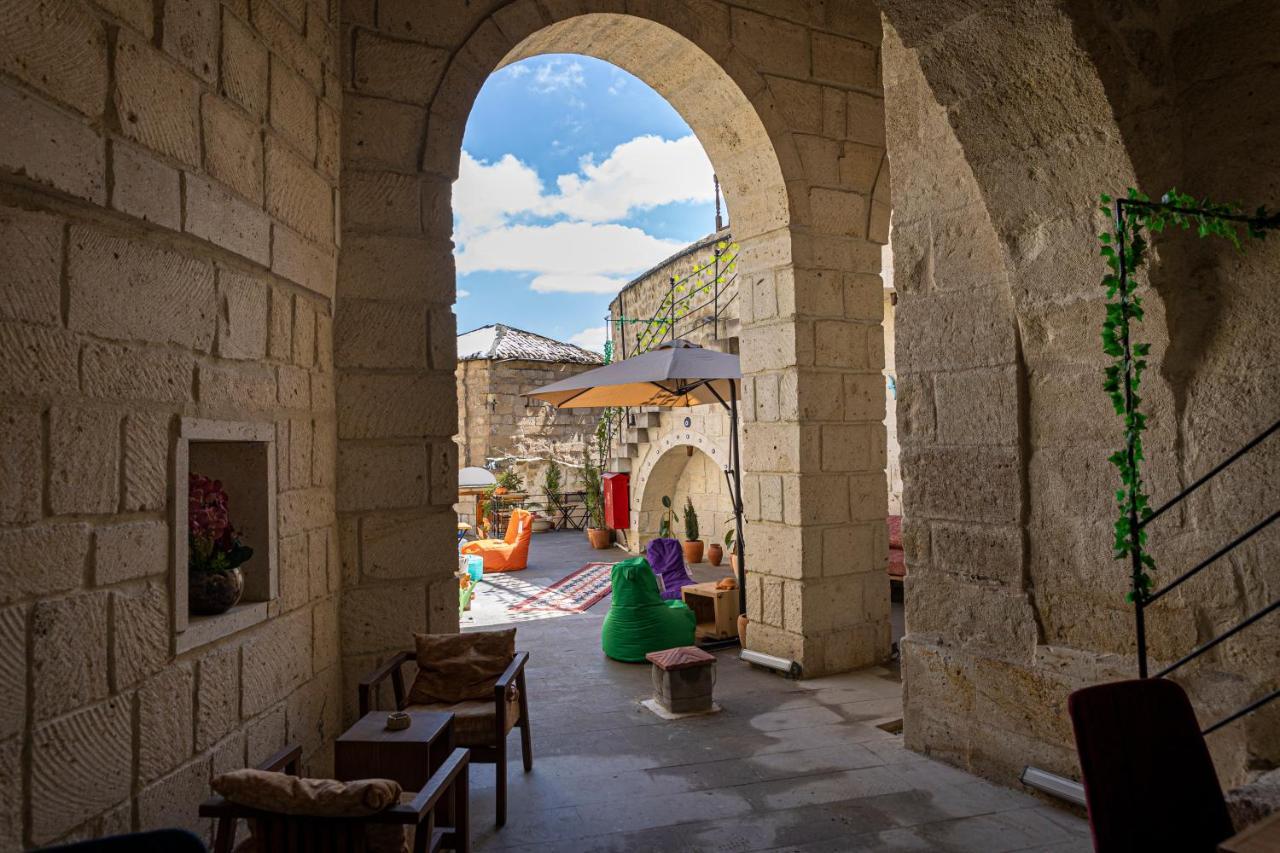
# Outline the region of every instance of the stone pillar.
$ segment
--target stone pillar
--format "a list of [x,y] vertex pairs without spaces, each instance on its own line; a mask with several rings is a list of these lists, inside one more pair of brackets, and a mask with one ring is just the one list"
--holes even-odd
[[[449,213],[450,178],[417,173],[415,163],[405,163],[407,173],[366,161],[344,171],[343,243],[334,326],[338,438],[337,508],[340,522],[344,576],[342,607],[343,652],[348,685],[383,657],[411,645],[414,631],[450,632],[458,629],[452,508],[457,492],[455,349],[455,322],[452,310],[454,269],[450,243],[438,237]],[[381,112],[366,99],[357,99],[358,108],[349,111],[349,134],[375,133]]]
[[843,671],[885,660],[890,642],[886,531],[887,496],[883,388],[882,285],[878,274],[879,246],[866,240],[845,240],[846,247],[860,260],[865,273],[792,266],[748,275],[744,291],[742,352],[746,389],[744,440],[749,626],[748,647],[799,661],[807,676]]

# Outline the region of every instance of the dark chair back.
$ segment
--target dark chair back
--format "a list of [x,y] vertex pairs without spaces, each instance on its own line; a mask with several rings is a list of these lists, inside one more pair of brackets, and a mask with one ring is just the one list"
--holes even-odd
[[1069,698],[1068,707],[1074,730],[1095,849],[1100,852],[1160,850],[1212,853],[1233,831],[1219,782],[1201,731],[1186,694],[1176,683],[1159,678],[1109,683],[1076,691]]

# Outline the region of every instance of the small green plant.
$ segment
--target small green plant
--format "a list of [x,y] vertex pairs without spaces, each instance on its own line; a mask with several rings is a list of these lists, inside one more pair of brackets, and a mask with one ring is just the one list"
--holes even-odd
[[1142,434],[1146,431],[1147,416],[1141,412],[1139,390],[1152,345],[1133,341],[1134,325],[1144,319],[1143,298],[1137,295],[1138,274],[1146,261],[1149,243],[1142,232],[1161,233],[1172,225],[1187,230],[1194,227],[1199,237],[1222,237],[1240,251],[1243,236],[1260,239],[1265,231],[1280,227],[1280,216],[1260,207],[1253,216],[1244,216],[1235,204],[1218,204],[1170,189],[1157,203],[1133,187],[1122,202],[1103,194],[1101,211],[1112,219],[1113,230],[1099,235],[1100,253],[1111,271],[1102,278],[1108,299],[1102,330],[1103,352],[1113,360],[1105,369],[1104,388],[1124,425],[1124,446],[1108,458],[1120,473],[1121,487],[1114,492],[1118,513],[1114,526],[1114,557],[1134,561],[1131,591],[1125,597],[1130,603],[1151,593],[1156,562],[1145,550],[1147,530],[1137,529],[1135,558],[1134,528],[1153,513],[1141,476],[1141,464],[1144,459]]
[[690,542],[699,541],[699,530],[698,519],[695,508],[691,499],[687,497],[684,512],[685,539]]
[[674,510],[670,496],[664,495],[661,500],[663,508],[660,524],[659,534],[660,538],[671,538],[672,534],[673,522],[680,521],[679,514]]
[[601,529],[605,527],[601,470],[596,463],[593,454],[589,452],[584,459],[584,497],[589,519],[589,527],[596,529]]
[[548,509],[553,512],[558,511],[561,504],[562,470],[555,458],[549,458],[543,477],[543,488],[546,498]]
[[523,482],[520,476],[511,468],[500,473],[497,478],[497,485],[505,489],[509,492],[523,492]]
[[[735,528],[731,527],[725,532],[723,539],[725,551],[729,553],[734,554]],[[728,523],[732,524],[733,520],[731,519]]]

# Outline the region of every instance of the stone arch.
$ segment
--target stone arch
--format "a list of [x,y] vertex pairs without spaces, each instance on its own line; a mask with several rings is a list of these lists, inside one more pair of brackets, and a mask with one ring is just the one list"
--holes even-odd
[[[719,525],[714,513],[722,514],[731,507],[727,502],[712,504],[709,497],[724,493],[721,472],[728,455],[728,442],[711,442],[704,434],[688,434],[682,429],[680,434],[669,434],[646,455],[631,491],[632,514],[636,517],[632,526],[636,548],[643,552],[645,542],[657,536],[663,495],[682,505],[684,496],[696,497],[701,525],[700,536],[708,542],[716,542]],[[703,465],[697,483],[690,483],[690,464]],[[716,484],[704,482],[711,475],[716,476]],[[673,537],[681,538],[681,528],[672,531]]]
[[[350,73],[344,107],[343,219],[335,339],[339,432],[338,502],[349,561],[344,627],[361,637],[352,654],[384,654],[398,647],[408,623],[451,629],[447,565],[425,564],[419,557],[448,536],[446,496],[455,464],[452,394],[453,274],[449,206],[467,114],[486,76],[506,62],[548,51],[587,53],[626,68],[666,97],[695,130],[716,167],[733,212],[740,255],[745,493],[761,570],[789,572],[788,625],[755,605],[753,645],[800,661],[814,675],[888,657],[888,596],[863,596],[864,587],[883,586],[883,541],[865,536],[841,556],[841,572],[823,572],[823,538],[884,515],[883,426],[880,253],[888,228],[888,181],[878,66],[879,14],[870,0],[859,0],[818,16],[755,11],[716,1],[618,4],[615,0],[564,3],[521,0],[482,7],[460,1],[443,10],[435,4],[352,4],[349,26]],[[424,501],[417,486],[369,488],[370,471],[398,481],[414,472],[424,448],[431,485]],[[826,602],[880,599],[885,605],[833,614]],[[408,611],[409,590],[424,592],[426,615]],[[416,496],[402,505],[384,506],[389,491]],[[372,618],[384,609],[396,610],[399,620]]]
[[[443,127],[428,145],[455,153],[455,159],[440,165],[455,178],[465,121],[475,96],[491,72],[512,63],[546,53],[575,53],[607,61],[635,75],[664,97],[691,127],[718,172],[726,198],[733,203],[735,235],[740,241],[785,229],[792,220],[786,180],[796,178],[801,170],[795,147],[771,99],[763,96],[766,81],[731,44],[716,45],[677,4],[659,4],[653,17],[602,11],[579,14],[548,22],[528,32],[506,51],[496,33],[520,32],[525,28],[503,27],[495,18],[477,28],[451,62],[440,89],[450,96],[438,112],[433,104],[431,117]],[[749,252],[742,261],[750,266]]]

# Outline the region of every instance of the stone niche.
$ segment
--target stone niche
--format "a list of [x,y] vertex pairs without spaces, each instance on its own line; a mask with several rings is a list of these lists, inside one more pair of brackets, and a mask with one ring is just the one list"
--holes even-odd
[[[173,559],[171,567],[174,622],[174,653],[179,654],[263,622],[274,614],[273,603],[279,592],[277,565],[275,424],[183,419],[174,458],[171,501],[173,509]],[[240,567],[244,575],[244,591],[240,602],[224,614],[213,616],[188,615],[188,480],[192,472],[221,481],[229,497],[230,517],[241,538],[255,550],[253,556]]]

